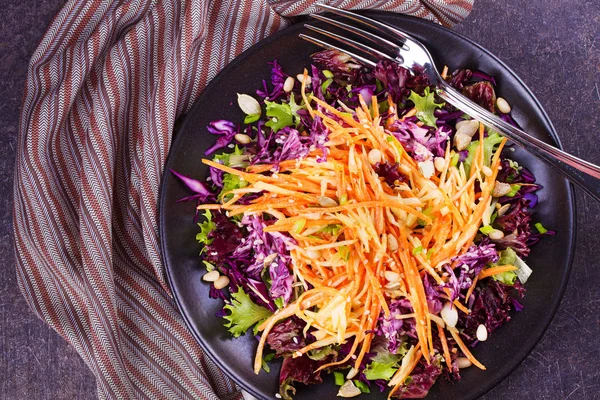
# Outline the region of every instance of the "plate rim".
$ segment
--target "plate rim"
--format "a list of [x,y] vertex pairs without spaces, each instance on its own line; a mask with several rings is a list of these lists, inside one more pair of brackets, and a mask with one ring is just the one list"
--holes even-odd
[[[295,30],[301,29],[303,23],[309,19],[302,16],[297,22],[261,40],[239,54],[220,71],[215,75],[185,114],[179,118],[174,125],[171,143],[162,174],[158,198],[159,234],[160,254],[168,284],[174,300],[187,328],[209,359],[240,387],[258,399],[262,398],[263,394],[256,392],[250,384],[237,378],[234,372],[225,364],[221,363],[219,358],[208,344],[204,342],[196,331],[189,317],[183,310],[182,301],[173,282],[174,278],[172,269],[166,259],[165,220],[164,206],[166,201],[166,192],[167,181],[165,172],[169,170],[175,156],[172,150],[182,140],[180,132],[185,129],[189,121],[188,115],[196,109],[203,98],[205,93],[217,85],[229,71],[237,66],[250,54]],[[577,201],[573,184],[568,181],[567,190],[568,213],[571,221],[569,238],[570,242],[567,250],[566,265],[562,278],[560,287],[554,298],[548,313],[542,318],[543,328],[532,343],[525,350],[522,357],[504,374],[491,379],[489,384],[475,393],[473,398],[477,398],[487,393],[496,387],[516,370],[531,353],[543,338],[554,319],[568,285],[573,265],[577,240]],[[541,119],[548,125],[548,133],[559,149],[563,148],[561,141],[546,111],[536,96],[520,77],[505,63],[493,53],[471,39],[449,28],[418,17],[402,14],[378,10],[364,10],[360,13],[375,17],[379,16],[406,19],[419,24],[428,25],[444,31],[465,41],[474,48],[488,55],[496,62],[514,79],[520,84],[540,112]]]

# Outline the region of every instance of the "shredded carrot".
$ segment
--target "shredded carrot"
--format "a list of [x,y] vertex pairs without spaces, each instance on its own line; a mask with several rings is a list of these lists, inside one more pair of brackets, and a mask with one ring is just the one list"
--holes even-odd
[[502,273],[512,271],[519,269],[515,266],[511,265],[502,265],[504,266],[500,266],[488,268],[481,271],[477,277],[479,279],[484,279],[491,276]]
[[447,366],[449,371],[452,371],[452,362],[448,345],[446,337],[444,331],[444,327],[443,327],[439,324],[437,324],[438,332],[439,337],[442,345],[444,357]]
[[468,349],[460,337],[460,335],[455,328],[449,328],[448,330],[467,359],[474,365],[485,371],[486,367],[477,360]]
[[442,71],[441,76],[444,80],[447,78],[448,70],[448,66],[446,65],[444,65],[444,67]]
[[[454,328],[445,328],[439,316],[430,314],[424,281],[429,274],[439,285],[449,279],[443,275],[445,266],[457,267],[452,261],[471,246],[491,199],[491,193],[500,165],[500,156],[505,140],[500,145],[491,162],[492,175],[484,175],[483,124],[479,131],[480,145],[476,148],[471,170],[465,171],[463,164],[451,165],[454,153],[447,144],[443,168],[427,178],[397,138],[385,129],[398,119],[404,120],[418,113],[414,108],[399,117],[397,106],[388,95],[388,111],[380,116],[377,96],[366,100],[359,95],[357,108],[353,111],[340,101],[340,110],[306,92],[308,73],[305,69],[300,95],[310,115],[319,117],[329,133],[325,148],[311,149],[303,158],[248,166],[244,169],[233,168],[210,160],[201,160],[208,166],[244,179],[246,186],[220,194],[220,204],[201,204],[198,209],[221,210],[231,217],[244,214],[269,214],[272,221],[262,231],[294,238],[289,247],[291,260],[290,267],[298,297],[258,326],[261,335],[254,363],[255,374],[260,371],[266,338],[275,325],[292,315],[305,322],[305,334],[310,330],[317,340],[296,351],[292,357],[299,357],[312,350],[353,340],[351,349],[344,359],[323,365],[322,369],[352,361],[357,369],[370,349],[379,316],[393,318],[389,304],[395,297],[409,300],[416,323],[417,342],[390,381],[390,397],[401,387],[419,362],[430,363],[434,354],[434,329],[437,329],[447,367],[452,369],[450,344],[444,331],[448,330],[459,348],[473,364],[485,369],[468,350]],[[395,165],[405,181],[388,182],[378,174],[377,162]],[[512,265],[486,269],[477,276],[467,293],[467,304],[478,280],[516,268]],[[453,304],[465,314],[471,311],[456,299]],[[240,201],[248,194],[255,196],[252,201]],[[449,70],[446,66],[443,73],[445,79]],[[452,293],[444,289],[449,298]],[[327,159],[320,159],[325,152]]]

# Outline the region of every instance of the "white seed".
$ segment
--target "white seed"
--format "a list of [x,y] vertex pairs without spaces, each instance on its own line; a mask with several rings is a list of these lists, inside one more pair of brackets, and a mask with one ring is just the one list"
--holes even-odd
[[454,137],[454,144],[459,151],[465,150],[471,142],[472,138],[473,137],[460,133],[456,133]]
[[216,289],[222,289],[229,285],[230,281],[228,277],[226,276],[220,276],[214,283],[215,290]]
[[250,115],[257,114],[261,115],[261,109],[260,105],[257,100],[250,96],[246,94],[238,94],[238,104],[240,108],[245,114]]
[[510,207],[510,204],[505,204],[499,208],[497,214],[498,216],[502,216],[507,212]]
[[445,159],[442,157],[436,157],[434,160],[434,165],[436,170],[440,172],[444,170],[445,166]]
[[496,105],[499,111],[505,114],[507,114],[511,112],[511,108],[509,104],[504,98],[500,97],[499,96],[496,100]]
[[435,169],[434,164],[432,160],[428,160],[423,162],[418,162],[418,167],[420,171],[425,178],[429,178],[435,173]]
[[384,272],[384,277],[390,282],[398,282],[400,279],[400,275],[396,272],[387,270],[387,271]]
[[368,155],[368,159],[370,163],[370,164],[374,165],[381,162],[382,158],[382,155],[380,150],[376,149],[373,149],[369,151]]
[[245,134],[239,133],[234,135],[235,140],[242,144],[249,144],[251,141],[251,137]]
[[353,367],[349,370],[349,371],[346,376],[346,379],[351,379],[355,377],[358,373],[358,370]]
[[266,268],[268,268],[274,261],[277,257],[277,253],[273,253],[268,256],[264,258],[263,262],[263,266]]
[[220,276],[219,271],[215,270],[212,270],[204,275],[202,278],[204,281],[209,282],[215,282]]
[[390,290],[395,290],[400,288],[400,283],[398,282],[389,282],[383,286],[385,287],[383,288]]
[[317,339],[315,340],[320,340],[324,339],[327,334],[326,332],[319,330],[312,332],[312,335]]
[[468,358],[464,357],[458,357],[457,360],[457,365],[459,369],[462,369],[470,367],[472,364],[470,360]]
[[387,245],[389,250],[393,252],[397,251],[399,247],[397,240],[392,234],[388,234],[387,237]]
[[291,92],[293,89],[295,82],[294,78],[290,76],[285,79],[283,87],[284,92]]
[[319,205],[323,207],[337,207],[338,205],[337,201],[329,197],[325,196],[319,196],[317,200],[318,200]]
[[469,121],[464,121],[456,125],[457,133],[458,134],[463,134],[468,136],[472,138],[475,134],[479,128],[479,122],[476,120],[467,120]]
[[[300,83],[304,83],[304,75],[302,74],[298,74],[296,78],[297,78]],[[306,86],[309,86],[311,83],[311,78],[308,74],[306,77]]]
[[511,185],[507,183],[496,181],[492,192],[492,196],[496,197],[500,197],[505,195],[509,193],[512,189]]
[[440,313],[440,314],[446,325],[452,328],[455,327],[458,321],[458,313],[456,309],[451,302],[446,302],[443,307]]
[[470,123],[472,120],[470,119],[468,120],[462,120],[458,122],[457,122],[455,126],[456,130],[458,130],[463,126]]
[[349,398],[357,396],[359,396],[361,393],[360,389],[357,388],[352,381],[353,380],[347,380],[340,388],[337,395],[338,397]]
[[482,171],[485,176],[491,176],[493,172],[489,167],[484,165],[482,168]]
[[477,329],[476,334],[477,339],[482,342],[487,340],[488,336],[488,333],[486,328],[485,325],[481,324],[480,324]]
[[313,260],[315,260],[319,259],[321,255],[319,250],[307,250],[306,253],[307,257]]
[[504,233],[500,230],[495,229],[489,233],[488,236],[490,239],[494,240],[498,240],[503,238],[504,237]]

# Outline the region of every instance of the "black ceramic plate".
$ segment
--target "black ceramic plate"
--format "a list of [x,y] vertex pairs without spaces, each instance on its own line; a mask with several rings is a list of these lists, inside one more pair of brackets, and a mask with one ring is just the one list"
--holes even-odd
[[[544,225],[557,231],[556,236],[546,238],[532,250],[529,263],[534,272],[527,284],[527,294],[523,302],[525,309],[474,350],[476,357],[488,367],[486,372],[473,367],[462,372],[463,379],[455,385],[440,379],[429,393],[428,399],[474,399],[488,391],[514,370],[539,341],[554,315],[566,285],[572,259],[575,231],[573,194],[570,185],[542,162],[517,149],[513,157],[531,170],[544,187],[540,194],[541,201],[535,215]],[[198,256],[200,249],[194,238],[199,228],[193,223],[194,203],[175,203],[180,198],[189,194],[180,182],[165,172],[161,189],[160,208],[160,234],[163,257],[169,281],[177,303],[191,331],[209,357],[244,388],[258,398],[273,399],[278,390],[279,364],[275,363],[269,375],[263,371],[257,376],[251,371],[257,342],[250,334],[233,340],[223,326],[223,320],[214,316],[222,307],[222,302],[208,298],[209,285],[200,281],[204,270]],[[209,85],[184,119],[172,145],[165,170],[173,169],[192,177],[205,178],[208,170],[199,162],[205,151],[216,139],[204,128],[210,121],[224,118],[240,123],[244,118],[237,105],[236,93],[253,93],[270,74],[269,60],[277,59],[286,71],[295,74],[310,64],[310,56],[317,48],[299,39],[297,34],[305,30],[301,25],[295,25],[263,41],[245,52],[227,66]],[[422,20],[405,16],[374,12],[369,14],[400,27],[426,44],[440,68],[445,64],[452,70],[462,67],[483,71],[497,78],[497,92],[513,105],[513,116],[526,131],[547,142],[557,144],[557,137],[548,117],[528,88],[509,68],[482,47],[449,30]],[[337,389],[330,378],[326,378],[324,384],[299,388],[296,399],[334,399]],[[375,387],[371,394],[363,394],[358,399],[386,399]]]

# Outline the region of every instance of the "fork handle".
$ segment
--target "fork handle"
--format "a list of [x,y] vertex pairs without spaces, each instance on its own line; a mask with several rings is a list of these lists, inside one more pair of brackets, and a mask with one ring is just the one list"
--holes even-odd
[[540,140],[504,121],[469,99],[442,80],[436,90],[437,95],[441,98],[485,125],[499,132],[544,161],[555,169],[570,181],[577,185],[600,203],[600,167],[563,151]]

